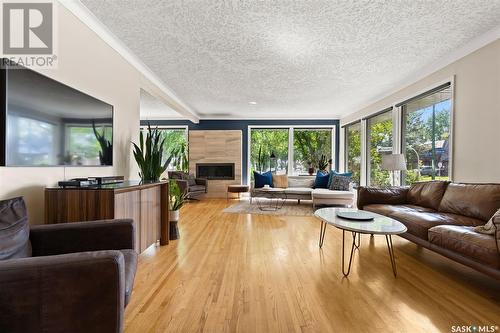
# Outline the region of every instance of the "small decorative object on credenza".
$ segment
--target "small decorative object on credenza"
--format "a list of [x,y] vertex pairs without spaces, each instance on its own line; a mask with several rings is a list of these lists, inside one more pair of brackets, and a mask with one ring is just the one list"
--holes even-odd
[[64,188],[69,187],[89,187],[101,185],[121,183],[124,182],[124,176],[108,176],[104,177],[97,177],[75,178],[71,179],[67,181],[59,181],[57,185]]
[[170,230],[169,237],[170,240],[174,240],[179,238],[179,234],[178,223],[180,216],[180,210],[184,204],[186,198],[186,194],[181,190],[178,184],[174,179],[169,182],[170,193],[169,202],[170,213],[169,211],[169,226]]

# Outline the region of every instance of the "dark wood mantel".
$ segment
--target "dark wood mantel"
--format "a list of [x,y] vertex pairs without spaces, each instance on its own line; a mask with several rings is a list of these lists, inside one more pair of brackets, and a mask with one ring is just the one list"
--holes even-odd
[[161,245],[167,245],[169,240],[168,182],[152,182],[126,181],[121,183],[89,187],[71,188],[54,187],[45,189],[45,223],[49,224],[121,218],[133,218],[136,232],[136,251],[141,252],[159,240]]

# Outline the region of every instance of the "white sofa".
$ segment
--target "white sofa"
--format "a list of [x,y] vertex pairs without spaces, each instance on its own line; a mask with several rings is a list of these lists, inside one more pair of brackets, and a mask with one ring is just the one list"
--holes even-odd
[[[314,208],[318,205],[341,205],[351,207],[354,203],[355,193],[352,188],[348,191],[336,191],[322,188],[314,189],[315,176],[288,176],[288,187],[283,189],[284,194],[282,195],[288,199],[298,200],[298,204],[302,200],[311,200]],[[264,189],[254,188],[252,181],[250,193],[251,199],[257,197],[270,197],[270,192]],[[272,197],[281,196],[273,192]]]

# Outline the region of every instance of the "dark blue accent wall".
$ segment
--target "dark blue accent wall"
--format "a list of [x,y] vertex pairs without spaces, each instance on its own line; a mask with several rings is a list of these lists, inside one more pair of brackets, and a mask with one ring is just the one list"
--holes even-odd
[[188,126],[189,130],[242,130],[242,167],[242,181],[244,184],[247,180],[248,150],[248,126],[288,126],[310,126],[312,127],[316,125],[328,126],[335,125],[335,154],[334,158],[335,162],[335,168],[339,170],[339,141],[340,135],[339,120],[334,119],[316,120],[307,119],[301,120],[296,119],[290,120],[281,120],[200,120],[199,124],[186,120],[142,120],[140,125],[147,125],[148,121],[152,126]]

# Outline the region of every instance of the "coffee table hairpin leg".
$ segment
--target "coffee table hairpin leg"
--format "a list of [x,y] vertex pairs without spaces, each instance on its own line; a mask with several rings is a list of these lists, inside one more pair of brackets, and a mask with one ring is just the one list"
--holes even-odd
[[[360,237],[360,233],[352,232],[352,236],[353,236],[352,240],[352,244],[350,254],[349,262],[347,270],[347,273],[345,270],[345,262],[344,264],[345,258],[344,260],[345,254],[345,230],[342,230],[342,272],[345,278],[349,275],[351,267],[354,250],[355,248],[359,248]],[[358,238],[358,242],[356,245],[356,238]]]
[[392,242],[392,238],[390,234],[389,235],[385,235],[386,240],[390,257],[391,263],[392,268],[394,276],[397,277],[397,273],[396,262],[395,258],[393,245]]
[[321,221],[320,232],[319,243],[319,247],[322,248],[326,231],[327,223],[322,220]]
[[[360,233],[352,232],[353,237],[351,249],[350,254],[349,263],[346,272],[345,265],[345,230],[343,230],[342,245],[342,271],[345,278],[349,275],[351,267],[354,249],[359,249],[360,243]],[[397,270],[396,263],[392,241],[391,235],[385,235],[386,241],[388,248],[388,250],[390,257],[392,269],[394,276],[397,277]],[[355,241],[357,237],[357,242]]]

